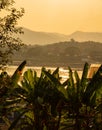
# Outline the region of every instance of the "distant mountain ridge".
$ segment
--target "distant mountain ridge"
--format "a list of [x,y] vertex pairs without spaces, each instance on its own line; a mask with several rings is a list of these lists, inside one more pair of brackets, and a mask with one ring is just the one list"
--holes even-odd
[[44,45],[58,42],[67,41],[69,40],[67,35],[56,33],[39,32],[30,30],[26,28],[23,28],[24,34],[19,36],[24,43],[30,45],[28,44],[35,45]]
[[75,32],[70,35],[69,36],[70,40],[72,38],[76,40],[77,41],[82,41],[80,42],[85,41],[89,41],[102,42],[102,33],[100,32],[87,32],[77,31]]
[[102,33],[96,32],[87,32],[77,31],[69,35],[66,35],[58,33],[41,32],[33,31],[29,29],[25,28],[23,28],[24,34],[19,36],[24,43],[28,45],[30,44],[33,45],[43,45],[55,43],[66,41],[70,41],[68,40],[73,39],[76,41],[82,42],[83,41],[90,41],[101,42],[102,44]]

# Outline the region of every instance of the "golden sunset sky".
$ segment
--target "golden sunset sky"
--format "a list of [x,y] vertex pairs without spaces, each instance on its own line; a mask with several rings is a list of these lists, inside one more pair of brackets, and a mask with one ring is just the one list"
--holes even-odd
[[24,15],[19,22],[19,25],[35,31],[52,32],[54,32],[66,34],[70,34],[76,31],[95,32],[102,32],[102,0],[15,0],[17,8],[22,7],[25,9],[25,13]]

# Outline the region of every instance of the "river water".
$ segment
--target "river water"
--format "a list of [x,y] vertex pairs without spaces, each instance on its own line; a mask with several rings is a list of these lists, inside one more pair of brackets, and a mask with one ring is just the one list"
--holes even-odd
[[[62,68],[63,67],[59,68],[59,74],[61,78],[62,76],[62,80],[65,81],[68,77],[69,73],[68,75],[68,69]],[[40,76],[41,70],[42,67],[38,67],[26,66],[23,71],[23,73],[29,69],[31,69],[37,72],[37,75]],[[9,75],[13,75],[13,74],[17,68],[19,66],[9,66],[5,68],[5,70]],[[57,69],[54,67],[44,67],[48,70],[49,68],[52,72]],[[80,78],[82,74],[82,71],[80,70],[77,71],[79,75]],[[76,69],[72,69],[73,71]]]

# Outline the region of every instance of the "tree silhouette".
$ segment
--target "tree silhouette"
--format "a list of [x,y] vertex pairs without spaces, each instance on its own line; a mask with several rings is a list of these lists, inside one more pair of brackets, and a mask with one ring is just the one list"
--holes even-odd
[[19,10],[17,10],[14,6],[14,2],[15,4],[14,0],[0,0],[0,13],[2,14],[0,18],[0,63],[1,65],[5,65],[10,61],[11,57],[14,52],[14,51],[18,51],[23,44],[22,41],[14,34],[16,34],[20,33],[19,34],[23,33],[22,29],[21,27],[17,27],[18,20],[22,17],[24,13],[24,9],[22,8]]

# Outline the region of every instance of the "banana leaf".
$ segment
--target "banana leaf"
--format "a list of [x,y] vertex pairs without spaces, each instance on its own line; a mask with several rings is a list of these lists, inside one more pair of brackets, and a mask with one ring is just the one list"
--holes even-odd
[[85,63],[82,75],[81,82],[82,92],[82,94],[85,89],[87,84],[87,79],[88,81],[87,76],[88,76],[89,64],[87,63]]
[[69,74],[69,81],[70,85],[74,90],[74,81],[72,69],[69,67],[68,66]]
[[47,71],[43,70],[43,72],[48,78],[51,82],[55,84],[55,87],[57,85],[61,85],[61,84],[58,78],[54,77],[52,74]]
[[83,95],[83,102],[85,103],[89,103],[92,95],[93,95],[94,92],[98,92],[96,91],[102,88],[102,65],[101,65],[98,70],[94,75],[90,82],[89,83]]
[[26,64],[26,61],[23,61],[19,66],[14,73],[11,78],[12,80],[12,84],[14,87],[18,85],[17,84],[22,74],[22,72]]

